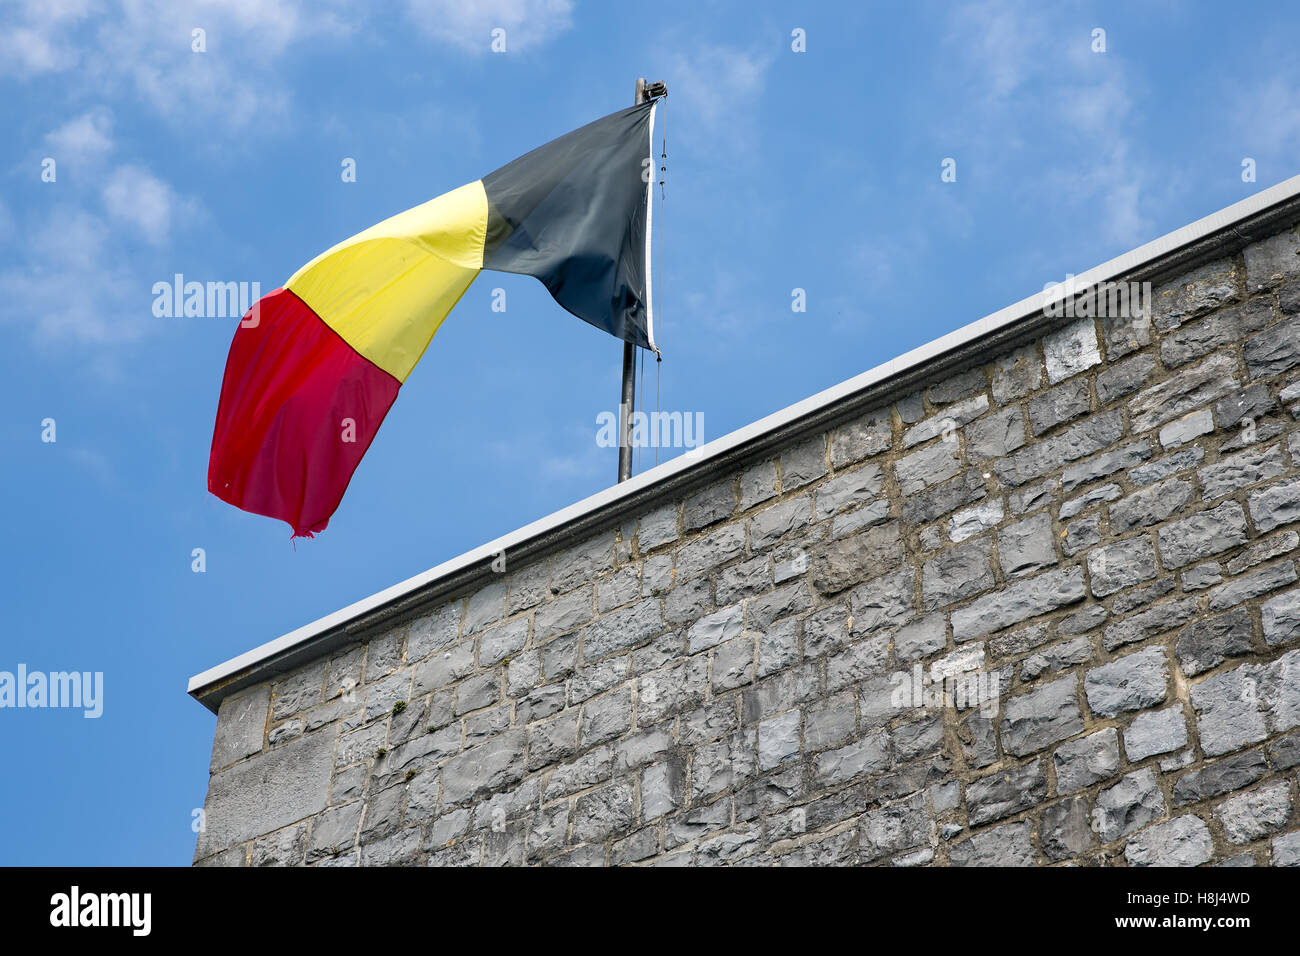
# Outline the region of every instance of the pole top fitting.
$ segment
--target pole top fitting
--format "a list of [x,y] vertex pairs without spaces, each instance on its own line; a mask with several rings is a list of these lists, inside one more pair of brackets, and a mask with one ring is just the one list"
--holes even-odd
[[660,81],[649,83],[643,77],[636,80],[634,104],[639,105],[667,95],[666,85]]

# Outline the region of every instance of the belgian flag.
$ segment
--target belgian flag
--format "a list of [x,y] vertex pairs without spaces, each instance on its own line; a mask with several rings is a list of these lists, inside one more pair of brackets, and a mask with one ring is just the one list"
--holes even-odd
[[400,389],[448,314],[483,269],[536,276],[558,303],[574,315],[632,344],[655,351],[650,291],[650,185],[654,168],[652,146],[655,100],[614,113],[541,146],[482,178],[392,217],[332,247],[299,269],[287,282],[254,305],[235,332],[222,383],[208,470],[208,490],[243,510],[288,521],[297,537],[323,531]]

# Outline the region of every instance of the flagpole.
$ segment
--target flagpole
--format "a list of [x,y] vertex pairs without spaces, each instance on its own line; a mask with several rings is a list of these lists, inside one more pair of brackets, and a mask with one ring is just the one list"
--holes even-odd
[[[635,407],[635,346],[630,342],[625,342],[623,348],[620,418],[620,437],[618,467],[618,483],[629,480],[632,470],[632,420]],[[640,105],[646,101],[646,78],[637,78],[635,86],[634,105]]]

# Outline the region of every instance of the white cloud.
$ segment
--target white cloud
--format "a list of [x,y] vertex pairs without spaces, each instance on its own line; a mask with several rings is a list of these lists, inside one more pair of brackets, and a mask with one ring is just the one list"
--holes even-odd
[[94,448],[73,446],[66,451],[73,462],[103,487],[111,488],[116,485],[116,470],[112,461],[108,456]]
[[[685,305],[678,309],[678,314],[696,317],[698,321],[707,325],[710,334],[724,341],[737,342],[746,340],[763,317],[751,298],[752,282],[747,278],[720,265],[695,277],[706,284],[686,289],[680,295]],[[789,308],[788,300],[784,299],[777,305],[783,310]]]
[[[94,345],[133,340],[143,334],[144,322],[131,320],[149,315],[147,290],[136,289],[121,263],[113,233],[102,219],[80,210],[61,207],[55,209],[25,244],[16,267],[0,272],[0,321],[28,327],[36,344],[49,348],[63,344]],[[138,300],[140,308],[130,307]]]
[[101,193],[105,209],[111,218],[135,228],[149,242],[159,246],[166,242],[175,221],[181,216],[193,214],[196,210],[196,204],[177,195],[170,185],[159,179],[143,166],[125,165],[116,168],[110,173]]
[[[279,62],[291,48],[316,46],[323,38],[344,38],[357,32],[365,14],[348,0],[197,0],[186,4],[167,0],[119,0],[110,8],[97,0],[19,0],[0,7],[0,73],[26,78],[75,70],[83,91],[103,97],[136,96],[167,121],[182,127],[242,129],[289,116],[293,100]],[[405,0],[406,17],[424,34],[467,50],[487,53],[495,27],[507,30],[507,51],[527,50],[546,43],[572,26],[573,0]],[[194,52],[192,30],[203,29],[206,52]]]
[[[1131,74],[1117,52],[1092,53],[1090,30],[1047,20],[1051,11],[1016,0],[980,0],[954,9],[945,41],[956,53],[956,69],[966,87],[984,93],[974,97],[974,106],[954,121],[950,139],[968,154],[980,156],[986,178],[1011,177],[1010,166],[1018,164],[1018,192],[1031,197],[1042,207],[1087,216],[1091,229],[1117,244],[1134,245],[1150,238],[1151,223],[1144,211],[1152,182],[1159,179],[1159,157],[1143,154],[1140,120],[1134,109]],[[1022,170],[1033,162],[1030,151],[1052,141],[1059,145],[1050,165],[1038,162],[1039,174],[1026,179]]]
[[1022,3],[999,0],[983,0],[956,7],[949,25],[947,41],[962,51],[965,59],[982,77],[981,88],[989,102],[1004,101],[1027,81],[1030,73],[1042,52],[1041,45],[1045,26],[1034,10]]
[[471,3],[460,0],[406,0],[407,16],[426,34],[438,40],[450,43],[469,53],[486,54],[491,52],[492,31],[499,28],[505,31],[506,53],[528,50],[542,45],[572,27],[573,0],[477,0]]
[[7,205],[0,199],[0,245],[6,242],[14,241],[17,237],[15,220]]
[[1262,163],[1276,164],[1277,168],[1294,171],[1295,155],[1300,149],[1300,83],[1293,77],[1276,73],[1265,81],[1242,92],[1230,114],[1236,117],[1236,124],[1243,147],[1243,157],[1248,155]]
[[[186,18],[195,26],[207,28],[209,23],[221,29],[232,29],[242,34],[263,34],[275,49],[283,50],[296,37],[313,32],[313,28],[304,21],[304,12],[298,3],[291,0],[197,0],[192,5],[192,14]],[[327,15],[332,15],[327,3],[321,7]],[[309,12],[306,17],[307,22],[315,18]],[[170,8],[175,4],[164,4]]]
[[712,44],[674,45],[677,51],[669,60],[669,73],[663,78],[669,88],[668,121],[683,132],[692,149],[704,154],[732,154],[757,149],[758,104],[766,86],[768,72],[774,61],[774,54],[768,51],[752,51]]
[[42,74],[70,69],[78,64],[80,57],[69,34],[98,6],[91,0],[14,0],[6,4],[8,15],[0,20],[0,74],[28,78]]
[[674,84],[670,86],[670,92],[680,91],[679,99],[691,108],[702,121],[713,123],[736,110],[738,105],[756,99],[765,89],[767,71],[775,58],[769,52],[749,52],[713,44],[702,44],[676,54],[672,60]]
[[482,443],[485,450],[502,460],[511,463],[526,461],[533,463],[532,472],[534,479],[556,482],[598,478],[608,469],[612,471],[617,452],[596,444],[598,428],[594,414],[589,424],[559,424],[552,428],[528,428],[517,432],[508,439],[492,439]]
[[[159,247],[169,240],[178,226],[202,213],[201,206],[140,165],[126,164],[97,170],[94,176],[72,181],[59,187],[62,204],[23,216],[22,228],[7,206],[0,202],[0,249],[4,249],[4,266],[0,271],[0,323],[27,328],[38,347],[93,346],[126,342],[139,338],[149,316],[148,297],[128,271],[133,235]],[[42,145],[60,162],[100,165],[114,150],[112,113],[99,107],[67,121],[45,135]],[[91,211],[97,197],[103,213]],[[103,362],[102,351],[94,361]]]
[[1068,173],[1058,179],[1056,188],[1079,204],[1099,208],[1100,214],[1095,217],[1105,236],[1116,243],[1133,247],[1152,238],[1152,222],[1142,211],[1144,199],[1156,174],[1151,164],[1140,155],[1137,142],[1128,75],[1120,61],[1103,59],[1114,56],[1113,52],[1103,55],[1083,54],[1091,59],[1075,58],[1077,81],[1061,85],[1056,95],[1062,105],[1061,116],[1076,142],[1088,143],[1091,148],[1078,153],[1084,161],[1066,165]]
[[95,108],[71,120],[45,135],[45,142],[55,161],[88,164],[96,162],[112,151],[114,145],[112,136],[113,118],[111,112],[104,108]]
[[[0,248],[4,248],[4,267],[0,269],[0,324],[28,329],[33,343],[46,350],[70,346],[100,346],[130,342],[141,337],[152,320],[150,286],[130,273],[132,235],[162,247],[186,221],[202,212],[197,202],[181,195],[142,165],[119,165],[108,171],[98,195],[104,209],[102,214],[72,205],[77,197],[26,219],[22,232],[6,207],[0,204]],[[102,350],[92,357],[102,364],[93,367],[100,375],[107,371]],[[101,147],[94,135],[87,140]]]
[[1059,91],[1063,117],[1077,132],[1087,136],[1117,134],[1129,118],[1132,104],[1121,73],[1117,71],[1109,71],[1105,76],[1094,82],[1082,82],[1076,85],[1066,86]]
[[[277,74],[276,61],[291,45],[311,43],[323,36],[342,36],[355,29],[345,16],[348,0],[324,0],[309,5],[305,0],[199,0],[185,5],[168,0],[120,0],[111,10],[93,0],[22,0],[0,10],[0,71],[24,78],[75,69],[86,88],[103,97],[129,93],[144,99],[158,114],[178,123],[198,126],[215,120],[225,127],[239,128],[286,113],[290,98]],[[192,30],[205,30],[206,53],[192,50]]]
[[593,444],[581,453],[574,452],[569,454],[555,453],[543,455],[538,463],[540,472],[546,479],[557,480],[583,479],[599,477],[603,469],[608,469],[612,453],[607,449],[600,449]]
[[[159,0],[123,0],[123,17],[104,21],[98,30],[98,55],[86,67],[108,92],[128,91],[144,100],[156,113],[179,125],[197,126],[213,121],[229,128],[243,128],[258,120],[274,119],[286,113],[290,99],[269,65],[291,42],[312,38],[319,24],[302,17],[296,3],[273,0],[264,4],[200,2],[186,6]],[[205,52],[194,52],[192,30],[203,29]]]

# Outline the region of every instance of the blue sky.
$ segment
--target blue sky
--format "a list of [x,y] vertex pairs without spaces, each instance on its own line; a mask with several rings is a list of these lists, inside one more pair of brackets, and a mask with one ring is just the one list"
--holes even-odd
[[[657,321],[664,409],[701,413],[710,440],[1300,171],[1298,14],[1271,3],[786,3],[663,1],[652,6],[557,0],[391,2],[18,0],[0,7],[0,497],[8,505],[0,537],[1,669],[103,671],[104,715],[94,721],[68,710],[0,710],[0,819],[15,822],[0,845],[2,864],[188,864],[193,850],[191,812],[203,802],[214,717],[184,694],[187,677],[608,486],[617,452],[596,446],[596,414],[616,407],[621,344],[559,309],[534,279],[485,272],[453,312],[405,387],[325,534],[291,547],[287,525],[237,511],[206,492],[206,466],[218,391],[235,319],[154,317],[152,286],[180,272],[190,280],[259,282],[268,292],[321,250],[381,219],[483,175],[546,140],[629,104],[636,75],[666,81],[670,94],[659,115],[669,152]],[[791,312],[792,289],[806,289],[807,312]],[[341,181],[343,158],[356,160],[357,182]],[[956,160],[956,182],[940,182],[943,159]],[[492,289],[506,289],[506,312],[491,311]],[[505,29],[506,53],[489,50],[496,27]],[[191,571],[193,548],[205,549],[206,572]],[[42,442],[42,420],[55,419],[57,441]],[[792,51],[793,29],[806,30],[806,52]],[[1254,159],[1257,182],[1242,182],[1244,158]],[[44,159],[55,159],[55,182],[41,181]],[[205,30],[206,52],[193,52],[193,29]],[[1105,29],[1105,52],[1092,52],[1094,29]]]

